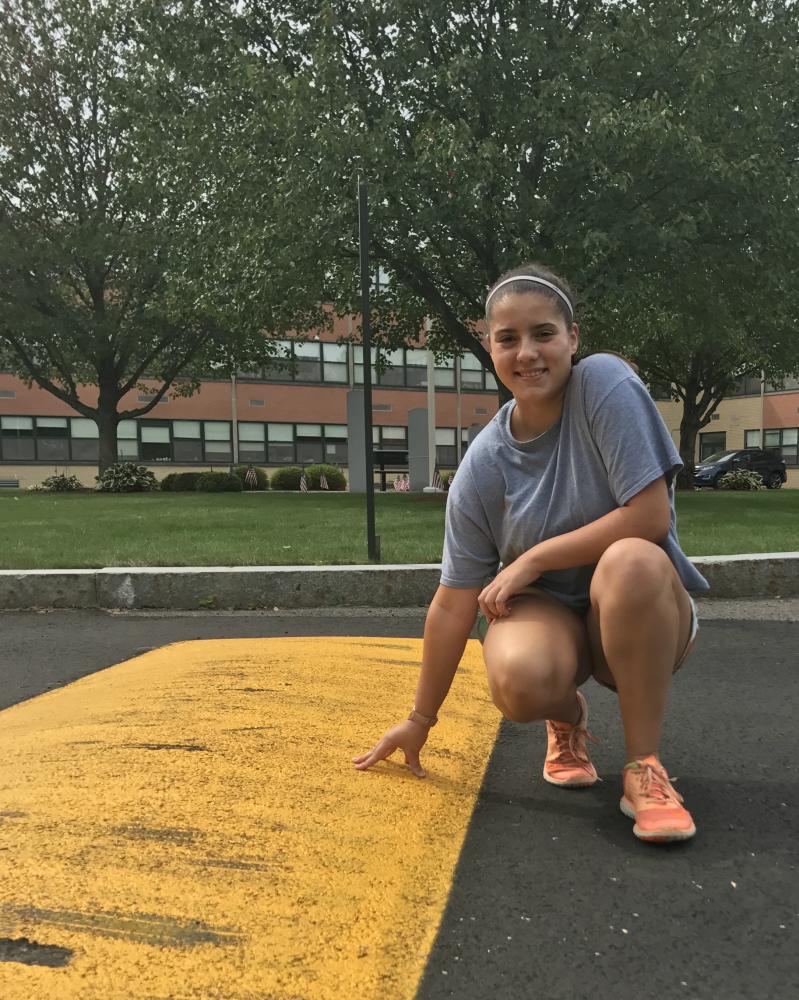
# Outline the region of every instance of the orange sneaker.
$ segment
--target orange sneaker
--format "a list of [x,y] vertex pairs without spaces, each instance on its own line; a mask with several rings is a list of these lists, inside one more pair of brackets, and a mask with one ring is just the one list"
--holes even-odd
[[683,807],[683,797],[676,792],[664,767],[654,754],[641,759],[636,759],[625,766],[623,774],[624,794],[620,801],[621,812],[635,821],[633,832],[639,839],[652,842],[667,842],[685,840],[694,836],[696,828],[689,812]]
[[597,742],[587,729],[588,707],[584,697],[578,690],[577,697],[581,712],[579,721],[575,724],[546,720],[548,742],[546,759],[543,770],[543,777],[549,783],[562,787],[575,788],[592,786],[599,779],[596,770],[589,757],[586,746],[586,739]]

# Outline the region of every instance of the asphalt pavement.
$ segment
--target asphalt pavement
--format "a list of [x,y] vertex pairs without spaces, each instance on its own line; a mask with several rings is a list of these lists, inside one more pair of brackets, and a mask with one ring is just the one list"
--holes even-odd
[[[684,844],[654,846],[637,842],[618,806],[623,747],[614,695],[590,682],[591,729],[601,742],[591,751],[603,782],[591,789],[571,792],[551,787],[541,777],[544,743],[543,725],[524,726],[503,721],[485,774],[437,936],[416,995],[417,1000],[539,997],[551,1000],[654,998],[785,1000],[799,996],[798,751],[794,709],[799,699],[799,615],[787,604],[765,616],[752,607],[700,608],[701,631],[697,648],[674,683],[662,755],[698,824],[697,838]],[[4,653],[0,681],[0,707],[11,705],[164,644],[187,639],[302,635],[421,636],[423,609],[383,613],[326,609],[300,614],[113,614],[97,611],[0,613]],[[351,746],[342,748],[342,768],[348,765]],[[425,873],[421,867],[415,875],[423,889]]]

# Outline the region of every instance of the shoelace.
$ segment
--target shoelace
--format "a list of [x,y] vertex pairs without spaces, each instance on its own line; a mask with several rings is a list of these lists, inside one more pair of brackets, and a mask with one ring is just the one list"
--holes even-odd
[[555,736],[557,748],[557,757],[550,763],[565,766],[572,766],[574,762],[582,766],[590,764],[585,743],[586,738],[597,745],[599,740],[585,728],[578,725],[570,725],[566,728],[554,722],[550,722],[550,726]]
[[665,770],[658,768],[651,764],[634,761],[626,765],[625,769],[630,770],[640,776],[640,794],[645,798],[659,805],[663,805],[673,803],[682,804],[685,800],[672,786],[671,782],[678,780],[677,778],[670,779]]

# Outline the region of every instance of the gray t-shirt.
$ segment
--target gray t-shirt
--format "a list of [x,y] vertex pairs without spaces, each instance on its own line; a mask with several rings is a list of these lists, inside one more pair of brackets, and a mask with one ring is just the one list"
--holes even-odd
[[[542,435],[529,442],[520,442],[511,435],[510,417],[515,401],[505,404],[472,443],[451,484],[448,497],[441,583],[454,588],[483,587],[503,567],[543,540],[575,530],[620,507],[655,480],[665,475],[670,497],[671,521],[668,535],[661,543],[688,591],[706,592],[710,585],[683,554],[677,538],[672,479],[683,464],[668,431],[644,384],[626,363],[613,355],[597,354],[583,359],[573,369],[567,386],[561,418]],[[589,608],[589,590],[594,564],[543,573],[534,583],[581,614]]]

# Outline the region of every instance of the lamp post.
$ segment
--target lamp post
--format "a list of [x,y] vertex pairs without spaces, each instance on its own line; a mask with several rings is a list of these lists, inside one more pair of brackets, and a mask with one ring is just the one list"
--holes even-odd
[[363,365],[365,457],[366,477],[367,545],[369,558],[379,562],[379,540],[375,533],[375,512],[374,489],[371,368],[370,292],[368,212],[368,194],[366,185],[359,177],[358,186],[360,261]]

